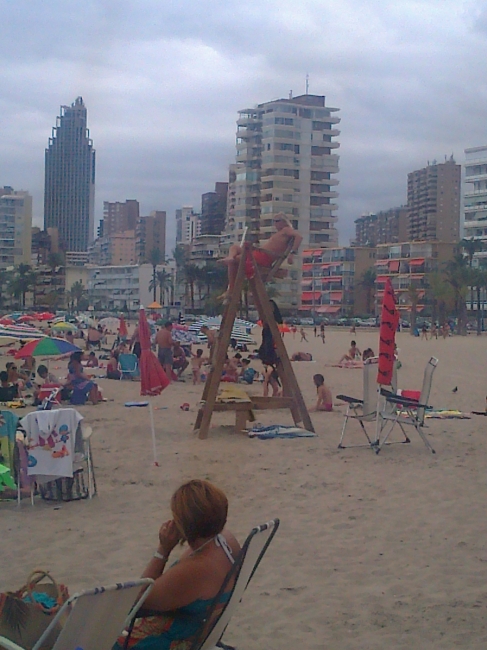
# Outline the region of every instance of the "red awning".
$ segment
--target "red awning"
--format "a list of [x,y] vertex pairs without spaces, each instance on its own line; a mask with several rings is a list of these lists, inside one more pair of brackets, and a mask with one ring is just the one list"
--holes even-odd
[[391,260],[390,262],[389,260],[388,267],[390,272],[398,272],[400,263],[399,260]]
[[410,266],[419,266],[423,264],[424,264],[425,260],[424,258],[417,258],[415,259],[411,259],[409,262]]
[[304,250],[302,254],[304,256],[312,256],[315,251],[313,250]]
[[335,300],[340,299],[342,298],[343,294],[343,292],[341,291],[331,291],[330,294],[331,299]]
[[303,291],[301,295],[301,299],[302,301],[307,300],[316,300],[320,299],[321,295],[321,291],[314,291],[316,292],[310,291]]
[[306,263],[302,265],[302,270],[307,270],[305,271],[312,270],[314,265],[310,263]]
[[332,305],[328,305],[324,306],[318,307],[316,311],[320,313],[335,313],[339,312],[341,308],[340,306]]
[[374,264],[375,266],[379,266],[384,265],[384,266],[388,264],[388,260],[386,259],[380,259],[382,260],[377,260]]
[[385,282],[387,280],[388,276],[376,276],[376,282]]
[[314,257],[318,257],[322,255],[323,249],[318,249],[320,250],[315,250],[312,252],[312,256]]
[[326,269],[330,267],[331,265],[331,263],[325,263],[321,265],[322,270],[323,269]]

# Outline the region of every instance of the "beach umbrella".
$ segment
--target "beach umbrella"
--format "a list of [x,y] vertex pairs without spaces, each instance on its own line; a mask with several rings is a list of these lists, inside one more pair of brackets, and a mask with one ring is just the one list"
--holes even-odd
[[[9,339],[9,343],[16,341],[30,341],[34,339],[39,339],[44,337],[45,335],[39,330],[32,328],[17,326],[10,325],[12,326],[0,326],[0,336]],[[8,344],[6,342],[1,345]]]
[[22,316],[17,320],[17,323],[25,323],[35,321],[36,319],[34,316],[27,314]]
[[76,325],[74,324],[61,321],[62,322],[57,322],[52,325],[51,329],[56,332],[63,332],[74,331],[78,329]]
[[123,315],[122,315],[119,320],[119,325],[118,330],[120,338],[124,340],[127,339],[128,335],[128,330]]
[[24,358],[30,356],[38,356],[42,357],[53,356],[57,356],[80,351],[79,347],[70,343],[63,339],[50,337],[46,337],[41,339],[31,341],[27,343],[15,354],[15,358]]
[[37,314],[36,315],[36,319],[39,321],[49,321],[54,319],[56,315],[50,312],[41,312]]
[[[139,336],[141,351],[139,362],[141,381],[141,396],[154,396],[158,395],[168,386],[170,382],[157,358],[151,350],[150,335],[150,331],[145,312],[142,306],[139,312]],[[155,465],[159,465],[157,457],[154,421],[151,399],[148,399],[149,404],[154,462]]]
[[0,325],[13,325],[14,323],[15,322],[11,319],[7,317],[4,317],[0,319]]
[[152,310],[155,309],[159,309],[161,308],[161,304],[160,304],[156,301],[155,301],[150,304],[149,304],[147,308]]
[[379,335],[379,357],[378,366],[377,383],[386,386],[391,386],[394,365],[395,337],[399,321],[399,313],[396,307],[395,296],[390,279],[386,279],[381,315]]
[[116,330],[119,328],[120,324],[120,319],[117,317],[105,317],[99,321],[99,323],[103,328],[107,328],[111,330]]

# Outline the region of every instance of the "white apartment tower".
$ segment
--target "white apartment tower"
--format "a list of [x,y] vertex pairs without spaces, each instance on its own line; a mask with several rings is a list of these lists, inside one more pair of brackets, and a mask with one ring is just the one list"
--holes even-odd
[[476,253],[475,258],[485,258],[487,255],[487,146],[480,146],[478,147],[465,149],[464,177],[464,238],[469,239],[473,238],[480,240],[483,244],[486,250],[482,252]]
[[192,240],[201,234],[201,226],[200,215],[195,213],[192,206],[186,206],[176,210],[176,244],[187,245],[191,244]]
[[[235,200],[233,215],[227,215],[226,236],[231,232],[234,241],[240,239],[244,229],[248,227],[251,240],[257,241],[269,238],[273,231],[273,215],[284,211],[303,237],[302,249],[334,247],[338,246],[338,234],[336,228],[336,191],[339,156],[334,151],[340,146],[336,139],[340,132],[335,126],[341,121],[335,114],[339,109],[325,106],[325,96],[305,94],[297,97],[266,102],[255,107],[239,111],[237,126],[235,182],[234,186]],[[287,282],[279,285],[279,290],[287,307],[294,308],[299,304],[299,278],[301,265],[299,259],[296,268],[291,271]]]
[[12,187],[6,186],[0,189],[0,270],[21,264],[31,264],[32,215],[32,196],[25,190],[14,191]]

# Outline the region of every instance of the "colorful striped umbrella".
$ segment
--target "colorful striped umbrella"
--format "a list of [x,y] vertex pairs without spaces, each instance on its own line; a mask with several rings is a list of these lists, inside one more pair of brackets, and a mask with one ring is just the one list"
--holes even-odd
[[57,356],[80,351],[80,348],[63,339],[48,337],[45,338],[31,341],[23,346],[23,348],[16,353],[14,358],[24,358],[30,356],[39,356],[43,357],[52,356]]

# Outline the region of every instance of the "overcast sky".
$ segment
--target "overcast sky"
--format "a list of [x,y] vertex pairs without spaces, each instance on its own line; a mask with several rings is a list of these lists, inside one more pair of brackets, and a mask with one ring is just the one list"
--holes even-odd
[[28,190],[33,194],[35,224],[43,225],[44,151],[61,104],[70,104],[81,94],[87,106],[89,127],[97,153],[96,219],[101,218],[103,201],[139,199],[142,215],[159,208],[169,212],[169,237],[174,238],[174,210],[185,203],[199,208],[201,193],[212,190],[215,181],[227,180],[228,164],[234,160],[237,110],[277,98],[304,93],[306,73],[310,73],[309,93],[326,95],[327,105],[340,108],[339,234],[343,245],[354,232],[353,220],[363,213],[400,205],[406,202],[407,173],[452,154],[462,163],[466,147],[487,144],[487,2],[450,0],[248,0],[242,2],[191,0],[0,0],[0,184]]

